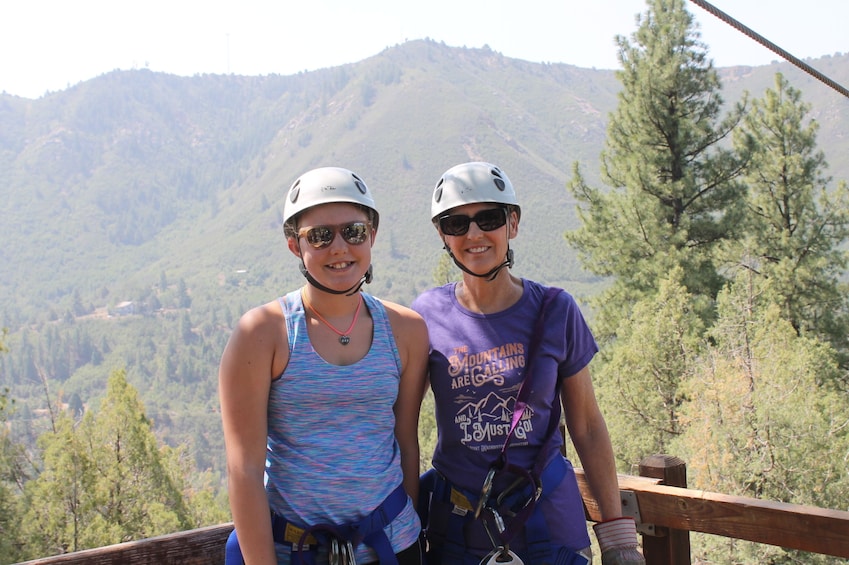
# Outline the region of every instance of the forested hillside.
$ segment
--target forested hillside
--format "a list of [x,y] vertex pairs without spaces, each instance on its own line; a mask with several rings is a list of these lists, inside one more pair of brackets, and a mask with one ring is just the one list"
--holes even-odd
[[186,442],[201,468],[222,469],[216,390],[216,364],[233,322],[241,312],[303,281],[285,247],[280,227],[281,195],[298,174],[316,165],[344,165],[362,174],[374,192],[383,217],[375,251],[374,293],[406,304],[432,281],[441,250],[427,216],[430,191],[441,171],[456,161],[481,158],[499,162],[517,181],[528,221],[516,251],[521,272],[585,290],[593,281],[581,272],[561,236],[575,216],[564,183],[571,161],[595,162],[604,136],[604,115],[615,102],[616,83],[612,73],[587,71],[564,65],[533,65],[484,50],[457,49],[424,40],[401,45],[358,64],[288,77],[209,76],[181,78],[144,71],[114,72],[35,101],[2,97],[2,225],[4,277],[0,281],[0,324],[9,329],[9,354],[0,358],[0,376],[18,403],[13,423],[32,442],[46,423],[38,417],[49,395],[89,405],[97,401],[112,368],[126,368],[129,381],[138,388],[159,434],[171,444]]
[[[558,64],[536,64],[509,58],[488,49],[465,49],[422,39],[398,45],[359,63],[290,76],[199,76],[184,78],[143,70],[112,72],[34,101],[0,94],[0,328],[8,329],[0,359],[0,384],[15,402],[6,411],[11,437],[30,446],[51,425],[46,411],[51,401],[83,411],[99,406],[114,370],[126,370],[126,380],[137,390],[156,435],[171,446],[185,446],[193,464],[220,482],[223,477],[223,451],[217,397],[217,363],[232,326],[242,312],[303,283],[296,262],[286,249],[281,229],[282,195],[297,175],[316,166],[339,165],[360,173],[374,193],[382,217],[374,253],[375,279],[367,291],[406,305],[433,281],[442,251],[428,217],[430,192],[441,171],[464,160],[486,160],[499,164],[512,179],[522,204],[522,227],[515,245],[517,274],[564,287],[583,300],[605,289],[607,277],[584,269],[563,233],[578,228],[577,198],[567,187],[577,162],[587,184],[602,187],[601,161],[610,114],[616,109],[622,86],[614,73]],[[840,95],[785,62],[761,67],[719,69],[725,115],[747,90],[756,98],[772,87],[779,70],[812,108],[807,118],[818,123],[817,143],[835,179],[849,179],[849,104]],[[833,55],[810,62],[839,83],[849,84],[849,55]]]

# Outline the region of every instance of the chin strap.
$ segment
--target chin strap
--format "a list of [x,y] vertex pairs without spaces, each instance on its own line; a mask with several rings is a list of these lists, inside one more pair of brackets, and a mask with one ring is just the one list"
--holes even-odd
[[336,290],[328,288],[317,281],[307,270],[302,259],[299,267],[301,272],[310,284],[319,289],[330,294],[351,296],[359,291],[363,284],[371,284],[373,277],[373,266],[369,265],[368,269],[359,282],[348,289],[344,290]]
[[495,279],[499,271],[506,267],[508,268],[512,268],[514,263],[513,250],[508,247],[505,259],[501,264],[495,267],[486,273],[482,274],[476,273],[469,269],[458,260],[450,250],[446,244],[444,248],[458,268],[467,273],[473,276],[487,279],[487,281],[491,281]]

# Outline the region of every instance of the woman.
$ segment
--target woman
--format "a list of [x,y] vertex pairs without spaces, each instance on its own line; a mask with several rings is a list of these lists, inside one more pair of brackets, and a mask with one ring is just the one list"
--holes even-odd
[[476,161],[456,166],[444,173],[433,191],[431,217],[446,251],[463,273],[462,281],[426,291],[411,305],[426,320],[431,344],[428,375],[435,400],[438,440],[433,459],[434,470],[424,475],[421,489],[430,493],[419,501],[429,546],[427,562],[445,564],[511,562],[565,564],[588,563],[592,559],[582,500],[571,463],[559,453],[563,442],[560,431],[561,411],[604,520],[595,526],[604,565],[645,563],[638,551],[634,519],[622,517],[616,470],[610,439],[592,387],[588,365],[598,348],[573,298],[564,291],[512,276],[513,255],[509,242],[518,235],[521,212],[512,183],[497,166]]
[[219,375],[220,397],[227,462],[230,505],[236,528],[227,546],[227,564],[345,563],[418,564],[420,524],[412,502],[417,497],[419,464],[418,415],[425,384],[428,339],[423,319],[410,309],[375,298],[359,289],[372,278],[371,253],[380,218],[366,184],[349,170],[329,167],[306,172],[289,188],[284,205],[284,232],[290,252],[297,257],[308,284],[243,314],[222,355]]

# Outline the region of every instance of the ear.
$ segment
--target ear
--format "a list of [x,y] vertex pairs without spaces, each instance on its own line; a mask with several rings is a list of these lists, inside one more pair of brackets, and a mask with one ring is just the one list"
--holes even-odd
[[374,244],[376,239],[377,229],[372,228],[371,233],[371,246],[372,248]]
[[518,213],[513,209],[509,214],[508,218],[509,228],[510,226],[509,235],[509,239],[514,239],[518,235],[519,227],[519,218]]
[[287,237],[287,246],[291,253],[293,253],[296,257],[301,258],[301,253],[299,247],[299,242],[298,238],[294,237]]

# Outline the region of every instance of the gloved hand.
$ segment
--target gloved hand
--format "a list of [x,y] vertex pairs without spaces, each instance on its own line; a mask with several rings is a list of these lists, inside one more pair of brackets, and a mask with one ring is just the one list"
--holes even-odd
[[637,549],[638,544],[637,539],[636,527],[633,517],[622,517],[598,523],[593,526],[600,548],[602,565],[645,565],[645,559]]

